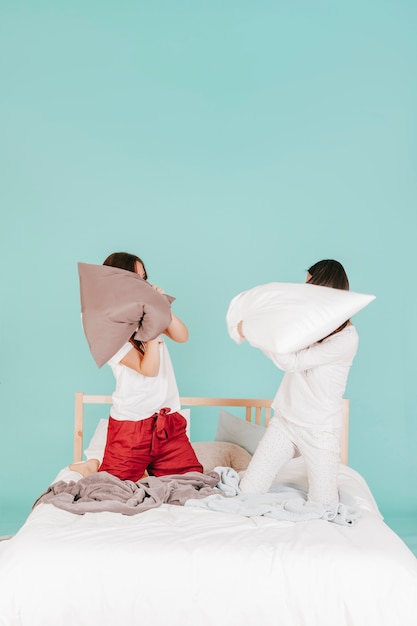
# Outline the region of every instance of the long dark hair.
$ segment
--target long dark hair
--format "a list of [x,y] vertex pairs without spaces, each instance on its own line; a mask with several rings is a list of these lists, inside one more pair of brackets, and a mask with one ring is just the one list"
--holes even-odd
[[307,270],[311,277],[308,281],[309,284],[313,284],[345,290],[349,290],[349,281],[346,273],[342,265],[336,260],[327,259],[318,262],[313,265]]
[[143,278],[147,281],[147,274],[144,262],[138,256],[125,252],[116,252],[111,254],[107,257],[103,263],[105,265],[127,270],[136,273],[136,262],[138,262],[142,265],[144,270],[144,274]]
[[[311,277],[307,282],[311,284],[319,285],[344,290],[349,290],[349,281],[346,273],[341,263],[335,260],[329,259],[318,261],[307,270]],[[328,336],[330,336],[344,329],[350,321],[347,320]],[[320,341],[323,341],[326,337]]]
[[[115,252],[108,256],[102,264],[122,269],[136,273],[136,263],[139,262],[143,267],[144,273],[143,278],[147,281],[147,274],[145,265],[141,258],[135,255],[125,252]],[[143,355],[145,353],[146,345],[144,342],[134,339],[134,332],[130,339],[130,343]]]

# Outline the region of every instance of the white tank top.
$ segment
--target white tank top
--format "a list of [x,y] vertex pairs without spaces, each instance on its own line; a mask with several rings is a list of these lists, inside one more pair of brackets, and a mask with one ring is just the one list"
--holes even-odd
[[112,405],[110,414],[113,419],[138,421],[148,418],[163,408],[169,408],[171,412],[179,411],[180,407],[179,393],[172,364],[166,344],[162,339],[159,346],[160,356],[160,366],[158,375],[154,377],[147,377],[120,363],[126,354],[132,349],[132,345],[128,342],[108,361],[116,380],[116,388],[112,396]]

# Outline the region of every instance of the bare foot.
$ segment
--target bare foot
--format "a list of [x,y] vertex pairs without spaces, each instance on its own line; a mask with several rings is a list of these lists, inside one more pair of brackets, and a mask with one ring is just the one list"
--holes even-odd
[[71,464],[69,467],[70,470],[75,471],[79,473],[84,477],[89,476],[89,475],[97,472],[100,464],[97,459],[88,459],[88,460],[81,462]]

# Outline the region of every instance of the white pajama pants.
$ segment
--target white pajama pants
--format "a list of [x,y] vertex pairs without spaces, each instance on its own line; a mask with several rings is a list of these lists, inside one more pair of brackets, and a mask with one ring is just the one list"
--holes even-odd
[[341,429],[307,428],[288,421],[282,417],[275,415],[271,420],[239,485],[242,492],[247,493],[263,493],[267,492],[280,469],[299,452],[305,461],[309,487],[308,496],[309,500],[333,507],[337,505],[339,501],[337,479],[340,456],[340,445]]

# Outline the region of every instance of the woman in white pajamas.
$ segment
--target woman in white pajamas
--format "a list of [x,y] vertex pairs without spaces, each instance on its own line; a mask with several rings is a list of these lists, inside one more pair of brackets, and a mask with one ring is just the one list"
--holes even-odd
[[[309,485],[308,499],[333,508],[339,503],[337,477],[340,454],[340,442],[342,426],[342,401],[350,368],[358,347],[358,333],[348,319],[344,324],[327,337],[307,348],[291,354],[280,354],[264,351],[277,367],[286,371],[272,405],[274,415],[240,483],[240,490],[245,493],[262,493],[268,491],[277,473],[292,457],[301,454],[305,462]],[[322,260],[308,269],[307,283],[348,290],[349,282],[343,266],[335,260]],[[244,338],[244,325],[240,322],[238,328],[240,335]]]

